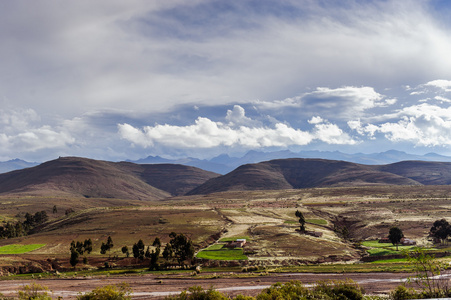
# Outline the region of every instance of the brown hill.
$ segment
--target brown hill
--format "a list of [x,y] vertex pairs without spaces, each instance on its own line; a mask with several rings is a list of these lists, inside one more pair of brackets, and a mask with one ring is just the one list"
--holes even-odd
[[396,163],[380,166],[376,166],[377,169],[385,172],[389,172],[395,174],[412,179],[422,184],[427,185],[447,185],[451,184],[451,162],[436,162],[414,161],[404,161],[402,162]]
[[219,176],[219,174],[204,170],[194,167],[176,164],[137,164],[125,162],[117,163],[117,167],[132,173],[142,179],[143,181],[152,186],[167,192],[174,196],[183,195],[189,191],[202,184],[212,178]]
[[217,174],[201,170],[197,168],[178,165],[139,165],[124,162],[118,163],[73,157],[65,157],[44,163],[36,167],[0,174],[0,194],[9,193],[22,193],[38,195],[64,195],[90,197],[104,198],[145,199],[151,200],[161,199],[174,195],[178,195],[197,186]]
[[342,161],[327,160],[321,159],[287,159],[275,160],[254,164],[250,164],[244,165],[225,175],[213,178],[188,193],[192,195],[199,194],[204,194],[221,191],[244,190],[266,190],[289,189],[310,188],[315,187],[338,186],[377,185],[421,185],[421,183],[407,177],[382,170],[375,166],[364,165]]

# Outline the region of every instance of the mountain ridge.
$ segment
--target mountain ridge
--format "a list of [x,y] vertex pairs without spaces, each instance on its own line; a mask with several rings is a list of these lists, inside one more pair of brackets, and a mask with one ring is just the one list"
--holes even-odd
[[308,150],[297,152],[293,152],[289,150],[266,152],[251,150],[241,157],[231,157],[226,154],[219,155],[208,160],[193,158],[168,159],[157,156],[150,156],[137,160],[127,160],[127,161],[140,164],[167,163],[182,164],[192,166],[224,175],[232,171],[238,167],[245,164],[254,163],[277,159],[300,158],[313,158],[318,159],[341,160],[355,163],[371,165],[381,165],[410,160],[432,161],[451,162],[451,157],[433,153],[429,153],[422,155],[410,154],[402,151],[394,150],[390,150],[383,152],[366,154],[360,153],[349,154],[338,151],[328,151]]
[[[34,167],[0,174],[0,194],[14,193],[19,194],[60,195],[81,197],[137,199],[142,200],[154,200],[163,199],[171,196],[183,194],[210,178],[218,176],[218,174],[187,166],[177,165],[171,165],[169,171],[167,165],[141,165],[123,162],[112,162],[74,157],[61,157],[58,159],[49,161]],[[172,182],[172,187],[162,184],[164,180]]]
[[385,165],[368,165],[339,160],[307,158],[292,158],[271,160],[252,164],[245,164],[226,174],[222,175],[186,165],[168,164],[139,164],[128,162],[112,162],[74,157],[62,157],[30,168],[0,174],[0,195],[17,194],[49,196],[64,196],[94,198],[107,198],[145,200],[159,200],[174,196],[207,194],[216,192],[231,191],[298,189],[306,188],[339,187],[382,185],[451,185],[451,162],[404,161]]
[[[230,173],[213,178],[189,192],[188,195],[206,194],[217,192],[243,190],[270,190],[347,186],[374,185],[422,185],[423,183],[408,177],[388,171],[390,168],[386,170],[376,165],[364,165],[345,161],[318,159],[293,158],[289,159],[272,160],[259,163],[242,165]],[[445,163],[447,168],[451,173],[451,163]],[[426,162],[426,165],[435,164],[432,162]],[[409,172],[407,167],[405,172]]]

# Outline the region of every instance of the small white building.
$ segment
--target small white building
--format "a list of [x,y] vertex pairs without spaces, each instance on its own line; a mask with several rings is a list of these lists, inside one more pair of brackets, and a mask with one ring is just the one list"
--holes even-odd
[[231,241],[226,244],[225,247],[232,248],[240,248],[244,247],[244,246],[246,243],[246,239],[236,239],[235,241]]

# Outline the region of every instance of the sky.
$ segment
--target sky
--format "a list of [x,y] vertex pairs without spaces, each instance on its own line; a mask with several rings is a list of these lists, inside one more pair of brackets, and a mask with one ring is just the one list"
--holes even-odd
[[451,156],[451,5],[449,1],[427,0],[392,1],[336,0],[141,0],[58,1],[54,0],[17,1],[0,1],[0,162],[16,158],[40,162],[63,156],[78,156],[115,161],[159,155],[168,158],[193,157],[207,159],[222,154],[240,156],[250,150],[271,151],[288,149],[292,151],[311,150],[374,153],[393,149],[418,154],[433,152]]

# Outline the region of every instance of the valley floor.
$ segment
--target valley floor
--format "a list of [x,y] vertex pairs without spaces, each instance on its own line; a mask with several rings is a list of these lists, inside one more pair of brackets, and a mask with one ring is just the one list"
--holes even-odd
[[167,295],[180,293],[192,286],[201,286],[205,289],[213,288],[232,296],[240,294],[247,295],[255,295],[276,282],[288,282],[296,279],[306,285],[319,281],[352,279],[365,289],[366,294],[371,294],[375,295],[386,294],[405,281],[412,274],[402,273],[352,273],[336,274],[286,273],[271,274],[263,276],[258,275],[251,277],[235,277],[229,273],[216,273],[216,278],[211,278],[213,274],[202,273],[199,277],[192,277],[187,273],[183,275],[168,275],[162,276],[149,274],[143,275],[117,276],[86,278],[45,279],[33,280],[6,280],[0,281],[0,292],[7,296],[16,295],[18,289],[25,285],[35,282],[52,290],[54,298],[61,297],[65,299],[75,299],[78,293],[87,292],[101,286],[125,283],[129,284],[133,291],[133,299],[162,299]]

